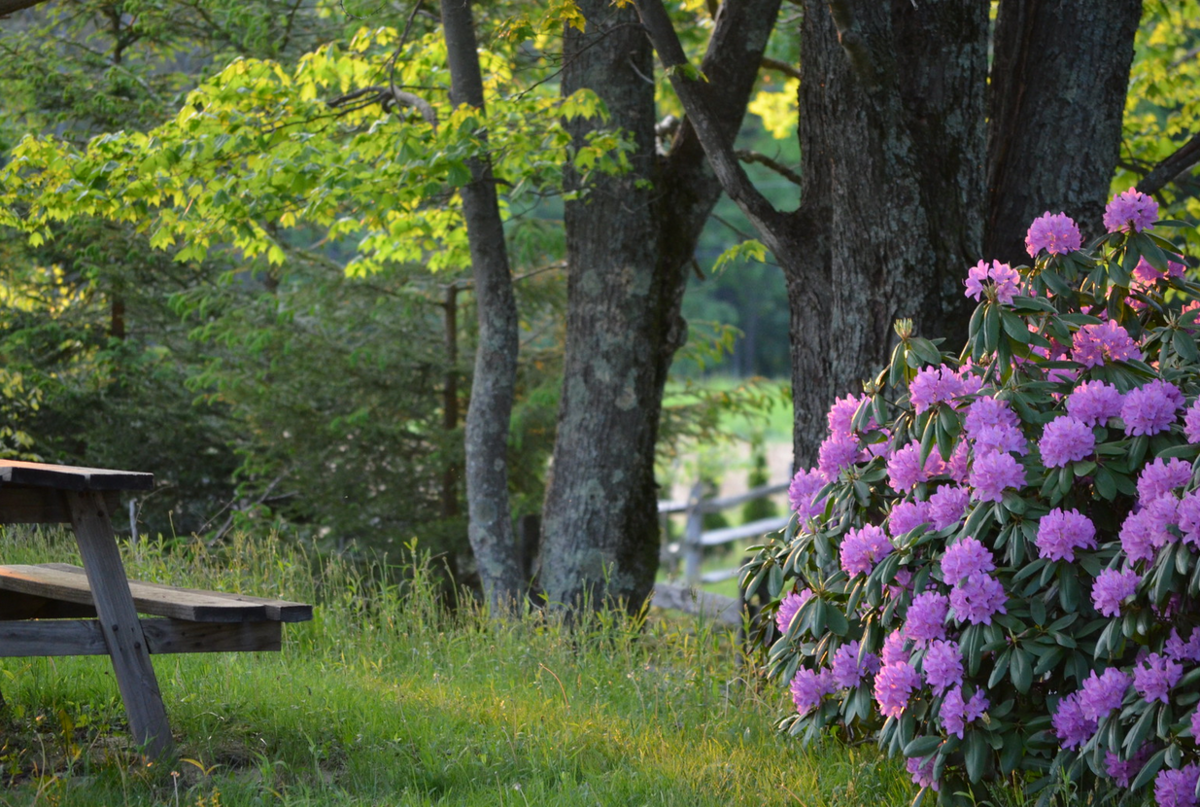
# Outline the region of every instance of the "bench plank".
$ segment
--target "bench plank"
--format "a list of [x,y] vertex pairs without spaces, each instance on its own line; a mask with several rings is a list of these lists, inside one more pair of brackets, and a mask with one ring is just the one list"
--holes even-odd
[[[139,620],[150,654],[163,654],[215,652],[247,652],[278,651],[281,647],[281,624],[277,622],[235,623],[229,624],[199,623],[159,618]],[[54,620],[0,623],[0,657],[107,655],[108,649],[100,623],[96,620]]]
[[[248,608],[259,606],[265,607],[265,618],[272,621],[293,623],[312,620],[313,606],[309,604],[223,592],[178,587],[162,584],[131,580],[130,585],[140,591],[159,591],[165,594],[193,595],[207,599],[211,598],[226,604],[238,604]],[[81,575],[85,572],[81,567],[62,563],[41,564],[42,567]],[[138,601],[138,594],[134,593],[135,605]],[[155,614],[163,616],[173,616],[170,614]],[[218,621],[216,620],[197,620],[201,621]],[[148,610],[144,613],[155,613]]]
[[0,460],[0,483],[78,491],[153,490],[153,474],[137,472],[26,462],[14,460]]

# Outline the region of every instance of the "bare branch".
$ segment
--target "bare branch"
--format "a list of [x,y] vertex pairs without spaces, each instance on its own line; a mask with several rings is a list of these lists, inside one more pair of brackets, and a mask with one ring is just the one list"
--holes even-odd
[[46,0],[0,0],[0,17],[6,16],[14,13],[38,5]]
[[796,185],[801,185],[801,178],[798,173],[779,162],[761,153],[750,150],[737,150],[734,155],[742,162],[761,164],[774,171]]
[[1200,132],[1191,138],[1172,154],[1160,162],[1151,170],[1147,173],[1137,185],[1139,191],[1149,194],[1154,194],[1170,183],[1174,181],[1195,166],[1200,163]]
[[788,63],[764,56],[761,60],[762,67],[779,72],[783,73],[791,78],[800,79],[801,75],[799,69]]
[[438,123],[436,112],[430,104],[422,98],[407,91],[376,85],[355,90],[327,101],[327,105],[333,108],[342,107],[356,100],[366,98],[363,102],[343,110],[344,113],[363,109],[375,103],[380,103],[386,112],[394,104],[415,107],[426,122],[436,131]]

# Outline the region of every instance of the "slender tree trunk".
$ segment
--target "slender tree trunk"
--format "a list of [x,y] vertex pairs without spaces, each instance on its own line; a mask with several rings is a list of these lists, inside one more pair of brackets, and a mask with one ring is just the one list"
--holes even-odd
[[[592,178],[579,199],[566,205],[569,276],[566,356],[552,477],[545,504],[543,534],[543,579],[550,602],[566,606],[619,602],[636,611],[650,591],[658,564],[657,488],[652,471],[664,385],[672,356],[685,339],[686,327],[679,315],[685,276],[699,233],[721,191],[692,129],[684,124],[666,158],[655,156],[655,110],[652,51],[632,9],[620,10],[604,0],[583,0],[579,4],[587,20],[587,33],[569,30],[564,41],[564,94],[586,87],[602,96],[612,117],[607,124],[582,120],[572,125],[577,141],[599,126],[621,127],[636,143],[629,175]],[[729,0],[716,25],[703,68],[717,88],[710,94],[725,123],[722,136],[731,143],[741,120],[780,0]]]
[[[477,562],[487,599],[492,608],[504,609],[523,595],[525,583],[517,562],[507,482],[507,443],[514,394],[518,349],[518,319],[506,247],[490,161],[485,156],[469,160],[472,181],[461,190],[463,213],[466,224],[474,278],[479,332],[472,389],[465,427],[466,474],[470,542]],[[442,0],[441,13],[451,79],[452,102],[483,108],[484,100],[477,46],[469,0]],[[486,147],[486,131],[479,134]]]
[[1102,217],[1119,151],[1134,41],[1142,6],[1141,0],[1005,0],[1000,4],[993,43],[994,53],[988,109],[988,211],[985,256],[1014,263],[1030,261],[1023,241],[1031,221],[1044,212],[1065,212],[1079,223],[1087,238],[1104,232]]

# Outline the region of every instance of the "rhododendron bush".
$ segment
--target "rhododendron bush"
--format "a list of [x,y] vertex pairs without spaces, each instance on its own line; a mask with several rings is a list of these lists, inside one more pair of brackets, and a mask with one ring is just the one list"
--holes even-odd
[[1109,232],[1084,250],[1076,223],[1063,214],[1046,214],[1032,224],[1027,241],[1033,267],[982,262],[969,270],[964,292],[979,301],[962,355],[951,355],[901,321],[891,363],[864,391],[834,403],[817,467],[798,472],[789,491],[796,516],[786,530],[761,548],[743,571],[742,586],[772,599],[755,639],[768,649],[768,672],[789,686],[797,710],[780,727],[809,741],[831,727],[850,739],[874,738],[892,754],[903,756],[922,798],[934,790],[944,803],[965,797],[982,782],[1014,775],[1047,798],[1062,782],[1108,795],[1151,794],[1159,805],[1195,804],[1200,768],[1200,501],[1200,352],[1197,348],[1200,285],[1185,277],[1185,259],[1166,237],[1153,199],[1132,190],[1113,197],[1104,220]]

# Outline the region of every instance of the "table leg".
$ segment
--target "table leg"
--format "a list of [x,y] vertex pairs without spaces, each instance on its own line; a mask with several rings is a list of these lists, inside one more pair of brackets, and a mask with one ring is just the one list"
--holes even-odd
[[102,493],[68,491],[66,495],[72,523],[89,583],[133,736],[151,758],[160,759],[173,754],[173,743],[161,695],[115,539],[107,507]]

